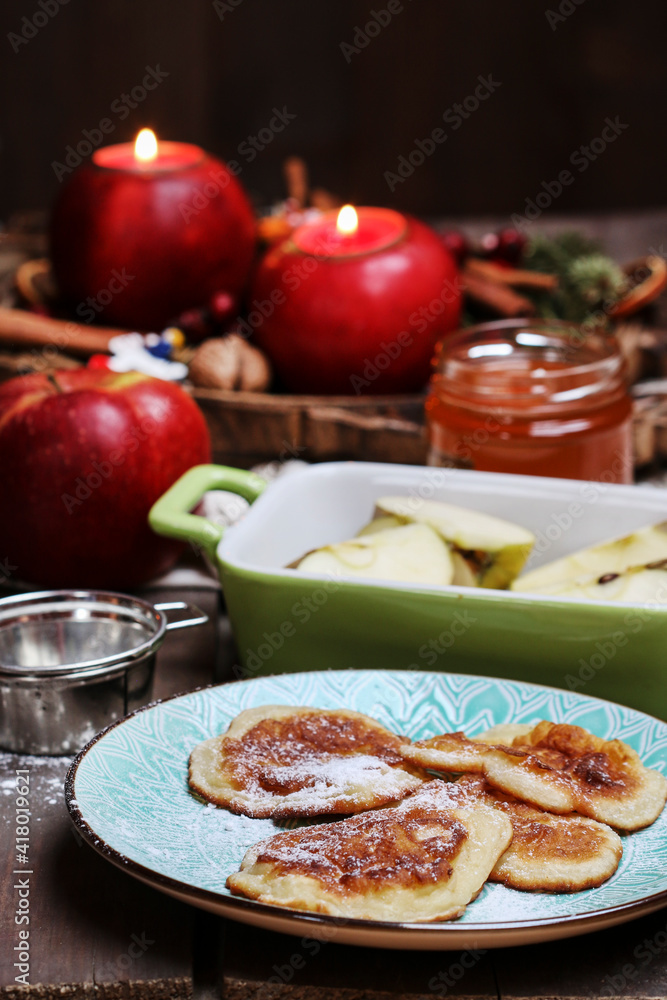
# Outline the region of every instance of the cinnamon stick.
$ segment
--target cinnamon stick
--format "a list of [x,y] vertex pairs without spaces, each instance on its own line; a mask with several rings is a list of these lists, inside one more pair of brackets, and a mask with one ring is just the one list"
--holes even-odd
[[310,203],[312,207],[324,212],[332,210],[341,206],[342,202],[340,197],[322,188],[316,188],[311,192],[310,199]]
[[294,156],[285,160],[283,166],[284,175],[289,198],[294,200],[297,204],[299,208],[304,208],[308,202],[308,193],[309,189],[308,172],[305,161],[299,157]]
[[109,353],[109,342],[112,337],[126,333],[126,330],[90,326],[72,321],[65,321],[37,315],[23,310],[0,307],[0,343],[23,347],[28,346],[41,347],[50,346],[67,353],[85,357],[97,353]]
[[466,264],[466,270],[479,277],[494,281],[500,284],[515,287],[535,288],[550,291],[554,290],[558,285],[558,280],[557,276],[535,271],[524,270],[515,268],[506,268],[498,265],[491,261],[487,261],[476,258],[469,258]]
[[534,314],[535,308],[534,304],[505,285],[480,277],[470,271],[467,265],[462,274],[464,289],[469,296],[492,311],[506,317],[529,315]]

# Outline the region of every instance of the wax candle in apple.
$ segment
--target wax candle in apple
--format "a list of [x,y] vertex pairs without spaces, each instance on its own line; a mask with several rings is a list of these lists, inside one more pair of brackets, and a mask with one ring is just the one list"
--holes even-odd
[[238,298],[247,282],[255,246],[255,222],[252,208],[238,180],[226,165],[197,146],[178,142],[158,142],[151,130],[142,130],[136,141],[101,148],[65,182],[53,209],[51,236],[52,259],[59,288],[80,319],[91,323],[98,317],[109,323],[141,330],[160,330],[187,308],[202,305],[214,292],[225,291]]
[[257,341],[271,359],[282,384],[291,391],[346,394],[411,392],[419,389],[427,382],[435,342],[458,325],[461,296],[457,269],[452,257],[429,227],[390,209],[346,206],[301,227],[263,258],[254,281],[249,317]]

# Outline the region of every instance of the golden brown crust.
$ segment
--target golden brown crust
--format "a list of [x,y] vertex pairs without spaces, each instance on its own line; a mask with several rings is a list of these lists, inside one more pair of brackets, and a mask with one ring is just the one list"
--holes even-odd
[[425,775],[405,762],[398,750],[407,740],[388,731],[374,720],[359,713],[343,710],[330,711],[290,706],[264,706],[240,713],[225,734],[197,745],[190,756],[189,781],[191,789],[206,800],[236,812],[255,817],[313,816],[327,814],[348,814],[400,800],[420,785]]
[[276,875],[308,875],[332,892],[344,896],[350,891],[361,893],[371,891],[378,886],[409,886],[431,884],[449,879],[453,870],[452,865],[467,838],[465,827],[459,820],[443,812],[436,817],[433,812],[417,805],[403,815],[396,814],[391,825],[386,818],[370,810],[353,817],[353,821],[324,824],[311,828],[307,835],[301,830],[287,832],[266,843],[257,857],[257,862],[271,864]]
[[[599,886],[616,871],[622,855],[622,839],[607,826],[591,819],[574,814],[557,816],[521,801],[494,788],[481,775],[466,775],[453,782],[443,782],[444,792],[452,804],[462,808],[478,801],[504,811],[512,823],[513,837],[511,845],[498,861],[489,877],[489,881],[499,882],[511,888],[528,891],[569,893]],[[429,786],[425,785],[410,798],[416,801],[428,793]]]
[[488,880],[519,890],[558,893],[570,893],[598,887],[614,874],[622,857],[623,849],[621,840],[611,828],[594,820],[576,815],[560,816],[544,813],[538,818],[528,814],[529,806],[523,804],[508,810],[514,831],[513,844],[498,862]]
[[492,868],[512,839],[511,823],[506,816],[480,802],[456,809],[440,792],[444,783],[437,781],[422,786],[431,792],[413,795],[396,806],[367,812],[336,822],[284,832],[251,848],[244,857],[240,871],[230,876],[226,884],[235,893],[276,905],[322,913],[379,920],[424,921],[452,919],[460,915],[469,901],[479,893]]
[[539,807],[560,814],[575,812],[623,830],[639,829],[651,824],[661,812],[667,798],[667,781],[659,772],[644,767],[637,753],[626,744],[618,740],[606,741],[577,726],[542,721],[527,732],[517,735],[510,744],[489,744],[484,738],[471,740],[460,733],[443,734],[400,749],[400,754],[413,763],[451,773],[480,773],[493,786]]

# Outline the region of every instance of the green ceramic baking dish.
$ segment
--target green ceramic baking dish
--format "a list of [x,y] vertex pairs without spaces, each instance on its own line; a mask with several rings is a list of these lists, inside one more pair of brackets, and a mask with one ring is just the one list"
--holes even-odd
[[[667,719],[667,605],[568,600],[496,590],[354,581],[284,568],[307,551],[352,536],[371,518],[377,497],[400,494],[426,499],[439,499],[511,520],[532,530],[538,539],[529,568],[667,517],[667,493],[659,489],[469,471],[370,463],[343,462],[314,465],[278,479],[267,491],[265,482],[251,473],[219,466],[198,466],[186,473],[153,507],[149,521],[156,532],[202,545],[217,567],[246,676],[318,669],[369,668],[452,671],[532,681],[610,699]],[[252,504],[244,517],[228,530],[190,513],[207,489],[230,490]]]

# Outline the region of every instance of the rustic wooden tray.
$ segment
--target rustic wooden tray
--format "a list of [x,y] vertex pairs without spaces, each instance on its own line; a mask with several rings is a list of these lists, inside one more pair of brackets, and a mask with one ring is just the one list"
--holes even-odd
[[271,460],[301,459],[309,462],[348,459],[411,464],[425,464],[427,447],[423,424],[424,395],[405,395],[369,397],[284,395],[239,392],[194,388],[192,394],[205,414],[211,433],[215,461],[248,468],[260,462]]

